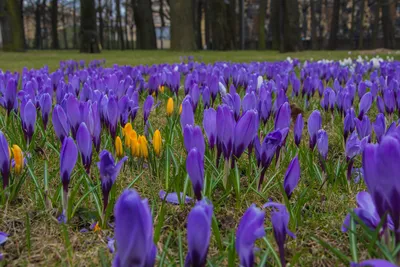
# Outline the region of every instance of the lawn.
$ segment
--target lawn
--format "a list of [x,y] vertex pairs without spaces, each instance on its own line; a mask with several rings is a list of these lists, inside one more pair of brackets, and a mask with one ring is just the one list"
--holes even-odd
[[[3,201],[9,195],[0,191],[0,231],[10,235],[6,245],[0,251],[6,258],[0,264],[11,266],[43,265],[54,266],[109,266],[113,258],[107,247],[109,239],[114,237],[112,208],[121,192],[128,187],[135,189],[143,199],[147,197],[152,214],[159,266],[182,266],[187,251],[186,234],[187,218],[193,204],[173,205],[162,201],[159,196],[160,190],[183,191],[193,197],[185,163],[187,156],[178,111],[184,95],[182,78],[180,92],[174,103],[174,114],[169,118],[166,113],[167,100],[173,95],[168,88],[159,93],[149,117],[149,157],[145,159],[133,157],[125,142],[122,128],[118,126],[116,134],[122,138],[123,154],[128,156],[128,160],[124,165],[111,192],[109,208],[106,212],[109,220],[99,228],[90,228],[98,220],[101,198],[99,171],[96,165],[100,155],[94,150],[90,175],[87,175],[79,157],[71,178],[70,189],[75,198],[72,209],[73,215],[68,224],[60,224],[57,219],[62,208],[62,186],[60,180],[60,153],[61,145],[54,131],[50,115],[48,129],[44,130],[39,111],[32,144],[25,143],[19,114],[12,112],[8,117],[5,110],[1,108],[0,129],[4,133],[10,145],[18,144],[29,159],[22,173],[13,177],[15,185],[21,182],[18,194],[10,201]],[[234,238],[239,221],[249,206],[253,203],[260,207],[270,200],[289,203],[291,216],[289,227],[296,235],[295,239],[288,237],[286,241],[286,259],[291,266],[343,266],[355,259],[366,259],[371,256],[365,236],[361,235],[361,242],[354,241],[355,236],[342,232],[341,227],[344,219],[349,210],[356,207],[356,194],[366,189],[364,182],[346,181],[347,164],[343,136],[343,117],[337,112],[323,111],[318,93],[312,96],[306,106],[303,97],[291,97],[291,85],[286,94],[291,104],[301,109],[305,123],[300,146],[294,144],[293,121],[279,160],[274,159],[266,172],[264,184],[259,192],[257,185],[261,170],[257,166],[254,154],[244,153],[229,174],[230,179],[237,179],[240,188],[223,186],[224,164],[223,159],[216,165],[214,152],[207,148],[205,154],[205,172],[210,189],[207,195],[214,205],[213,229],[206,266],[238,266],[239,262],[234,253]],[[115,64],[131,66],[181,62],[180,56],[194,56],[194,60],[207,63],[222,61],[234,62],[281,61],[289,57],[304,60],[356,58],[359,53],[344,51],[311,51],[282,54],[270,51],[210,52],[128,51],[104,51],[100,54],[83,54],[73,51],[30,51],[26,53],[0,53],[0,70],[21,71],[23,67],[38,69],[46,65],[54,72],[59,66],[59,62],[65,60],[82,60],[106,59],[106,66],[111,67]],[[311,152],[308,147],[307,120],[314,109],[320,109],[322,117],[322,127],[329,135],[329,152],[326,160],[321,160],[317,149]],[[256,245],[260,250],[256,257],[257,266],[280,266],[278,248],[275,242],[270,219],[270,212],[266,209],[266,238],[257,241]],[[290,162],[298,154],[301,168],[300,182],[289,201],[285,199],[282,187],[284,176]],[[140,108],[132,126],[139,135],[145,135],[142,107],[148,93],[143,91],[140,95]],[[104,126],[101,137],[101,148],[116,153],[115,142]],[[155,129],[160,129],[163,142],[160,156],[155,155],[151,140]],[[260,125],[259,131],[263,136],[274,130],[274,116],[264,125]],[[203,126],[202,101],[193,116],[197,125]],[[373,122],[378,111],[374,102],[368,114]],[[361,167],[361,158],[357,157],[353,167]],[[359,100],[357,95],[353,105],[357,113]],[[395,114],[387,118],[393,122],[399,117]],[[219,96],[214,104],[215,109],[222,101]],[[238,93],[243,100],[246,92],[241,89]],[[324,87],[334,87],[331,79]],[[362,56],[371,57],[371,53],[363,52]],[[387,53],[379,52],[381,57],[386,58]],[[395,59],[400,59],[400,55],[392,53]],[[375,251],[374,255],[383,256]],[[294,72],[299,76],[299,69]]]

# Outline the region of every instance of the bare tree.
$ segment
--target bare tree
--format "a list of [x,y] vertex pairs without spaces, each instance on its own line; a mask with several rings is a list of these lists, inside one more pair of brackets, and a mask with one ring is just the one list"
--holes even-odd
[[394,49],[395,45],[395,38],[393,21],[392,17],[390,13],[390,6],[389,0],[379,0],[381,1],[382,11],[382,25],[384,37],[384,46],[385,48]]
[[36,0],[35,13],[35,24],[36,22],[35,29],[35,47],[36,49],[40,49],[42,48],[41,31],[42,31],[41,26],[41,2],[40,0]]
[[196,48],[195,35],[193,23],[194,21],[191,13],[186,11],[192,10],[192,1],[188,0],[170,0],[171,16],[171,48],[175,50],[195,50]]
[[80,0],[80,22],[81,20],[80,27],[80,52],[87,53],[98,53],[100,52],[98,36],[97,29],[95,4],[94,0]]
[[136,29],[136,38],[137,48],[142,49],[157,49],[155,30],[152,12],[152,5],[151,0],[132,0],[132,4]]
[[67,29],[66,29],[67,27],[65,19],[64,4],[65,3],[61,3],[61,16],[63,31],[64,47],[64,49],[68,49],[68,44],[67,33]]
[[260,3],[259,9],[258,26],[258,49],[262,50],[266,48],[265,28],[265,21],[267,6],[267,0],[261,0]]
[[360,14],[359,29],[360,29],[359,36],[358,49],[363,49],[364,31],[364,24],[365,6],[365,0],[361,0],[360,10]]
[[59,49],[58,34],[58,0],[52,0],[51,5],[51,29],[52,45],[52,49]]
[[119,46],[121,50],[124,50],[125,48],[125,46],[123,32],[122,26],[121,13],[120,4],[120,0],[116,0],[116,13],[117,15],[116,20],[117,34],[118,32]]
[[318,47],[317,28],[317,21],[316,17],[317,9],[316,4],[317,6],[317,0],[310,0],[311,2],[311,35],[312,49],[317,51]]
[[18,51],[20,52],[25,50],[25,44],[24,35],[23,31],[24,31],[20,4],[21,4],[19,0],[9,0],[5,1],[0,1],[0,13],[2,14],[0,17],[2,39],[3,43],[3,51]]
[[103,48],[104,44],[104,30],[103,13],[103,9],[102,0],[98,0],[98,8],[97,6],[99,21],[99,38],[100,44]]
[[77,31],[76,14],[76,1],[78,0],[73,0],[73,47],[76,49],[78,45],[77,44]]
[[333,12],[331,21],[330,25],[330,29],[329,46],[328,44],[329,49],[334,50],[336,49],[337,45],[337,34],[339,26],[339,22],[340,4],[340,0],[334,0]]

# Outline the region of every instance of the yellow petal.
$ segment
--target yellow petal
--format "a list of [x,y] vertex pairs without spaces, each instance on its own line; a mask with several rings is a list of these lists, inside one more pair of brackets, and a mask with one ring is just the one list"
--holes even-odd
[[173,98],[169,98],[167,102],[167,104],[166,111],[168,116],[171,116],[173,112],[174,108],[174,103]]
[[159,156],[161,151],[162,142],[161,135],[160,131],[158,129],[154,132],[153,139],[153,144],[154,150],[156,155]]
[[121,138],[118,136],[117,136],[115,141],[115,145],[116,153],[117,157],[120,158],[123,156],[123,150]]

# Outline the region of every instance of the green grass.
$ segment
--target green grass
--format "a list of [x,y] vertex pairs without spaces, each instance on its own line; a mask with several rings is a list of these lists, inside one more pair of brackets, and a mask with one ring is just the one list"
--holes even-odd
[[[177,52],[165,50],[147,51],[139,50],[133,51],[129,50],[125,51],[112,51],[104,50],[99,54],[83,54],[73,50],[61,50],[57,51],[51,50],[47,51],[37,50],[29,50],[28,52],[22,53],[8,53],[0,52],[0,69],[6,70],[19,71],[25,66],[29,68],[40,68],[47,64],[52,71],[59,66],[59,61],[68,59],[79,60],[83,59],[87,62],[94,59],[106,59],[106,65],[109,66],[116,64],[122,65],[127,64],[132,65],[145,64],[174,63],[179,61],[181,56],[187,56],[192,55],[199,61],[203,61],[206,63],[211,63],[217,61],[245,62],[258,61],[273,61],[286,59],[288,57],[304,60],[332,59],[336,60],[351,57],[355,57],[360,53],[356,51],[349,55],[348,51],[308,51],[282,54],[276,51],[267,50],[263,51],[231,51],[223,52],[207,51],[185,52]],[[392,52],[390,56],[394,56],[396,59],[400,59],[400,55],[396,55]],[[389,54],[380,52],[380,56],[385,57]],[[372,52],[365,52],[369,57],[375,53]]]

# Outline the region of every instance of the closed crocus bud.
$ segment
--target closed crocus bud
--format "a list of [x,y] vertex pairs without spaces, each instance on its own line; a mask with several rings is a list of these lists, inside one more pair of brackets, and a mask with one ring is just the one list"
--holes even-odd
[[21,174],[22,171],[24,166],[24,160],[23,153],[21,149],[18,145],[13,145],[13,147],[11,149],[14,160],[13,159],[14,164],[14,168],[16,175]]
[[360,121],[357,117],[355,120],[356,129],[360,139],[369,136],[370,139],[372,129],[371,123],[367,115],[363,115],[365,116]]
[[77,145],[80,152],[81,157],[83,166],[85,167],[87,173],[90,173],[90,169],[92,158],[92,147],[91,136],[89,131],[85,123],[83,122],[82,122],[79,127],[76,136]]
[[166,110],[167,116],[171,116],[173,114],[174,108],[174,103],[173,98],[170,97],[167,102]]
[[100,160],[97,164],[100,173],[101,185],[103,196],[103,212],[107,209],[109,193],[119,174],[124,162],[129,158],[125,157],[123,158],[117,163],[115,163],[114,159],[111,153],[106,150],[104,150],[99,154]]
[[130,143],[131,153],[133,157],[139,157],[139,148],[138,137],[136,131],[132,130],[130,134],[129,140],[130,138]]
[[68,115],[68,120],[71,127],[71,131],[74,139],[76,137],[76,133],[80,125],[81,121],[81,113],[79,107],[79,102],[74,95],[70,95],[67,100],[66,103],[66,108],[65,106],[67,117]]
[[60,105],[56,105],[53,111],[52,118],[52,122],[54,129],[55,133],[60,140],[62,144],[63,142],[65,137],[69,136],[70,127],[68,123],[67,117],[63,109]]
[[290,200],[291,195],[298,183],[300,178],[300,164],[298,158],[298,156],[295,156],[290,163],[284,177],[284,189],[287,196]]
[[296,146],[299,147],[301,141],[303,129],[304,127],[304,122],[301,112],[297,117],[295,122],[294,129],[294,138]]
[[118,135],[115,140],[115,147],[116,155],[119,159],[120,158],[123,156],[123,150],[121,138]]
[[372,104],[372,99],[373,101],[372,95],[369,91],[368,93],[364,94],[361,99],[360,102],[359,107],[359,111],[358,118],[361,119],[369,110]]
[[113,267],[138,266],[154,266],[157,250],[155,245],[153,242],[153,226],[151,214],[147,199],[142,200],[137,192],[133,190],[125,190],[118,199],[114,208],[115,224],[115,238],[117,245],[117,251],[113,263]]
[[162,144],[161,134],[159,130],[158,129],[154,132],[153,139],[153,145],[154,151],[157,156],[160,156]]
[[2,131],[0,131],[0,170],[3,181],[3,189],[4,189],[8,186],[9,182],[10,166],[10,151],[8,143]]
[[133,129],[131,123],[126,123],[122,131],[124,138],[125,146],[130,147],[130,135]]
[[216,143],[217,135],[217,128],[216,117],[217,113],[213,108],[209,108],[204,110],[203,121],[203,127],[207,137],[210,149],[213,149]]
[[235,122],[233,114],[229,107],[225,105],[218,106],[217,115],[217,135],[219,146],[219,150],[223,152],[225,160],[228,160],[231,156],[233,148]]
[[140,157],[147,159],[148,157],[148,152],[147,141],[146,137],[141,135],[138,139],[139,151]]
[[8,80],[6,88],[4,93],[5,107],[7,110],[7,114],[9,114],[10,113],[12,109],[14,109],[17,99],[17,82],[12,78]]
[[385,105],[383,99],[379,96],[377,96],[376,103],[377,108],[379,113],[383,113],[384,115],[385,111]]
[[47,126],[47,125],[50,112],[51,112],[52,104],[52,100],[50,94],[46,93],[42,95],[41,96],[39,102],[42,115],[42,119],[44,127],[45,131]]
[[197,148],[193,147],[190,151],[187,157],[186,162],[186,169],[191,180],[193,188],[193,190],[197,199],[197,200],[201,200],[202,196],[201,191],[202,193],[204,181],[204,164],[203,157]]
[[277,112],[277,114],[275,118],[275,130],[281,129],[288,128],[290,127],[291,113],[290,107],[288,103],[286,101],[285,103],[281,105]]
[[114,97],[110,97],[108,101],[107,108],[107,121],[109,126],[109,130],[112,138],[115,139],[116,137],[116,131],[118,122],[119,114],[118,104],[116,98]]
[[263,205],[264,208],[268,207],[272,207],[271,216],[271,220],[275,239],[278,246],[280,257],[281,262],[281,266],[286,266],[284,247],[286,239],[286,235],[288,235],[295,239],[295,235],[290,231],[288,227],[290,217],[285,205],[278,203],[270,202]]
[[196,147],[202,156],[204,157],[205,151],[205,144],[203,134],[200,127],[198,126],[186,125],[185,129],[184,130],[184,143],[187,153],[189,153],[192,148]]
[[180,104],[179,111],[179,115],[181,115],[182,111],[182,104]]
[[354,122],[355,117],[355,113],[353,108],[350,108],[346,113],[346,115],[344,121],[344,137],[345,141],[346,141],[349,134],[354,131],[355,127],[355,120]]
[[212,204],[208,204],[206,198],[201,201],[197,202],[196,206],[191,210],[188,216],[187,229],[188,251],[187,258],[186,256],[185,266],[205,266],[208,250],[211,233],[211,227],[213,208]]
[[240,262],[240,266],[246,267],[250,267],[254,266],[254,245],[256,240],[265,236],[264,222],[265,216],[265,212],[256,207],[253,203],[246,211],[240,221],[236,234],[236,240],[235,244],[236,250],[239,256]]
[[35,130],[36,119],[37,117],[36,108],[34,104],[33,104],[31,100],[29,100],[26,104],[22,113],[23,115],[22,120],[23,128],[27,142],[29,143],[31,141],[33,134]]
[[148,119],[154,103],[154,98],[150,95],[149,95],[144,102],[143,107],[144,124],[146,125]]
[[322,120],[320,112],[318,110],[314,110],[309,117],[307,127],[308,127],[309,137],[309,145],[311,149],[314,149],[315,146],[317,141],[317,134],[318,130],[320,130],[322,126]]
[[386,125],[385,118],[384,114],[380,113],[379,113],[376,118],[375,122],[373,123],[373,127],[377,140],[378,144],[379,143],[386,130]]
[[191,102],[190,97],[187,97],[183,100],[182,105],[182,112],[180,116],[180,121],[182,129],[182,130],[184,129],[186,125],[194,125],[194,117],[193,108]]
[[398,266],[388,261],[380,259],[369,259],[371,260],[366,260],[359,263],[351,263],[350,267],[394,267]]
[[254,110],[249,110],[239,119],[235,126],[234,135],[234,142],[233,153],[236,158],[239,158],[244,151],[250,144],[254,139],[257,134],[259,124],[258,119],[258,113]]
[[66,137],[64,140],[61,150],[60,155],[60,174],[63,186],[63,188],[64,192],[68,192],[68,186],[70,181],[70,177],[73,169],[75,166],[77,159],[78,155],[78,151],[74,141],[71,137]]
[[317,147],[319,152],[322,157],[322,158],[326,160],[328,152],[328,136],[326,132],[326,131],[321,129],[321,130],[318,131],[317,136]]

